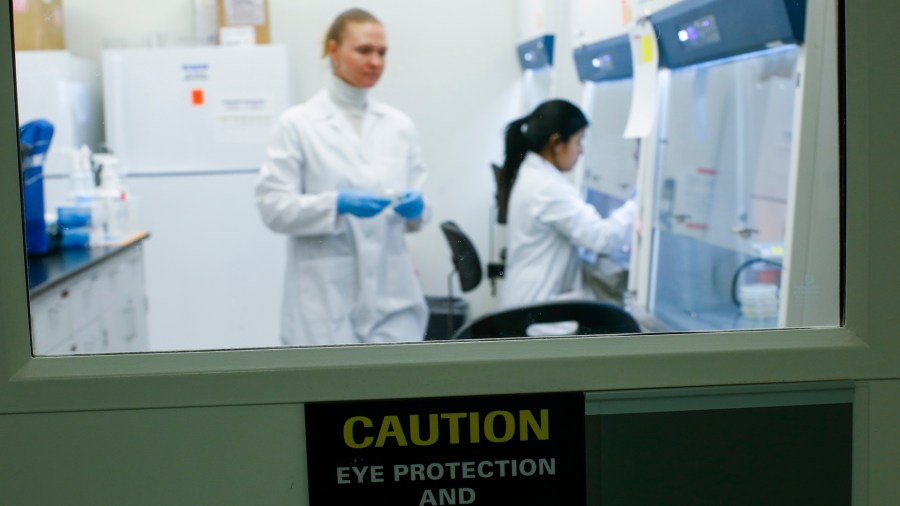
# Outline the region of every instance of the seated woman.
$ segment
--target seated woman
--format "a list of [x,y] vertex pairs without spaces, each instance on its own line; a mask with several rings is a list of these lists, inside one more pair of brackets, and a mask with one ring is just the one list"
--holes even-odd
[[505,280],[500,304],[504,308],[554,300],[590,297],[582,290],[581,267],[578,252],[579,247],[601,254],[616,252],[629,239],[636,206],[633,200],[629,200],[607,218],[601,217],[594,207],[586,203],[581,193],[564,174],[573,168],[583,152],[582,141],[589,121],[578,107],[566,100],[551,100],[543,103],[527,116],[511,122],[506,129],[506,154],[501,176],[510,196],[507,213],[507,230],[508,238]]

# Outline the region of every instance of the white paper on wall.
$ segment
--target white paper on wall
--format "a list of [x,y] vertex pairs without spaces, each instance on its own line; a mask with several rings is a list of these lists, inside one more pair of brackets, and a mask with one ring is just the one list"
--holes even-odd
[[264,0],[225,0],[224,4],[225,16],[228,25],[261,25],[265,23],[265,9]]
[[624,134],[624,138],[642,138],[650,135],[655,124],[658,106],[658,71],[659,61],[655,30],[649,20],[644,19],[637,22],[629,32],[633,69],[633,81],[634,85],[629,115]]
[[219,37],[220,46],[251,46],[256,44],[256,32],[254,26],[229,26],[220,28]]

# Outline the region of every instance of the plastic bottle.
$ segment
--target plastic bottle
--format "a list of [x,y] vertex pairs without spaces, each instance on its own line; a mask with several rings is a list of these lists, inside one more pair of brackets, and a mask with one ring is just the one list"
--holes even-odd
[[62,228],[60,234],[60,246],[64,249],[85,249],[96,246],[103,245],[102,236],[101,238],[98,231],[91,227],[78,227],[74,228]]
[[122,241],[132,232],[129,214],[129,207],[130,201],[128,191],[121,183],[118,170],[118,160],[113,154],[94,154],[94,161],[100,165],[100,187],[97,193],[102,211],[102,232],[103,241],[108,244],[114,244]]
[[91,162],[91,153],[89,147],[84,145],[78,150],[73,152],[72,164],[69,176],[69,193],[67,199],[56,207],[57,215],[56,220],[59,228],[63,230],[76,228],[89,227],[94,219],[95,209],[95,190],[94,179]]
[[95,187],[94,180],[93,167],[91,161],[92,154],[90,148],[86,145],[82,145],[77,156],[69,177],[70,191],[71,200],[76,204],[86,204],[90,205],[93,201]]

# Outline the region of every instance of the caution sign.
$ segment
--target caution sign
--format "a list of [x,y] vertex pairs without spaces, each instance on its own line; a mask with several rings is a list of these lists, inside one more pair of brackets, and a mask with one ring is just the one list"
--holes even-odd
[[307,404],[305,408],[310,505],[382,505],[411,506],[442,505],[585,505],[584,397],[582,393],[443,398]]

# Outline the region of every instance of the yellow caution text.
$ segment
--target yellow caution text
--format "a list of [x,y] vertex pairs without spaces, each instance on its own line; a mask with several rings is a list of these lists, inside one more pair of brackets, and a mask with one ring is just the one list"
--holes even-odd
[[429,446],[439,443],[459,444],[504,443],[512,441],[550,440],[549,409],[512,411],[498,410],[485,413],[473,412],[434,413],[423,415],[414,414],[406,416],[389,415],[374,419],[366,416],[354,416],[347,419],[343,426],[343,440],[348,447],[356,449],[391,446]]

